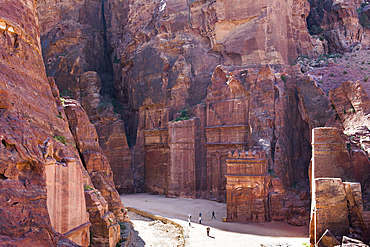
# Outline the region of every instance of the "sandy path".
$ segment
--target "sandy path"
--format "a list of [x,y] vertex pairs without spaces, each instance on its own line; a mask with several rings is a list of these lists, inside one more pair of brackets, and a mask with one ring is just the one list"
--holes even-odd
[[[186,242],[186,246],[192,247],[199,246],[209,246],[213,247],[236,246],[259,247],[263,244],[288,244],[293,247],[297,246],[302,247],[304,243],[309,243],[308,232],[308,226],[296,227],[290,225],[286,223],[260,223],[246,224],[240,223],[222,222],[222,217],[226,217],[226,204],[202,199],[168,198],[159,195],[139,194],[133,194],[129,195],[122,195],[121,199],[126,207],[133,207],[150,213],[168,218],[180,224],[184,227]],[[189,211],[192,216],[192,223],[190,227],[187,220]],[[202,224],[198,224],[198,215],[200,211],[202,214]],[[206,230],[207,226],[211,226],[210,237],[207,237]],[[211,219],[211,212],[215,210],[216,220]]]
[[179,246],[183,243],[181,239],[181,231],[172,224],[165,224],[160,221],[156,221],[143,217],[132,212],[128,212],[129,216],[133,224],[134,232],[133,237],[131,243],[128,247],[141,247],[145,246],[162,247],[166,247]]

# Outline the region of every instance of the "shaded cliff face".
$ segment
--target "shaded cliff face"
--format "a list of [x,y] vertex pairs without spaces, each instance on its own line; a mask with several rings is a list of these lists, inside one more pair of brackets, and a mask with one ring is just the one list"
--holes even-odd
[[363,27],[360,25],[357,11],[361,6],[361,1],[356,0],[346,1],[339,1],[309,0],[311,7],[310,13],[307,19],[308,27],[311,33],[321,35],[328,41],[328,50],[325,52],[332,53],[341,53],[348,52],[359,42],[363,42]]
[[69,1],[43,0],[38,2],[37,8],[40,21],[40,30],[43,54],[46,69],[48,76],[54,77],[61,93],[70,93],[78,100],[80,96],[80,90],[79,77],[85,72],[91,70],[98,72],[102,79],[103,89],[102,95],[115,96],[112,80],[112,69],[110,62],[109,50],[106,43],[104,12],[102,8],[104,1],[96,0],[83,1],[79,0],[71,2]]
[[[31,245],[50,246],[56,245],[60,237],[52,228],[48,213],[45,174],[45,166],[56,161],[62,163],[65,157],[75,157],[81,168],[77,152],[70,144],[74,142],[66,121],[58,117],[61,113],[59,112],[46,76],[41,53],[38,24],[35,5],[34,1],[29,0],[25,1],[7,1],[2,4],[0,23],[1,41],[0,80],[0,142],[0,209],[2,217],[0,224],[1,243],[14,243],[18,246],[27,246]],[[42,147],[43,142],[49,138],[53,145],[53,149],[47,154],[51,154],[51,160]],[[55,141],[62,136],[66,144]]]
[[41,40],[44,60],[47,74],[54,77],[62,97],[77,99],[86,111],[90,120],[98,130],[99,142],[113,168],[115,186],[121,192],[133,192],[133,187],[131,161],[131,151],[128,146],[125,133],[126,128],[121,116],[124,110],[119,102],[115,100],[115,91],[113,81],[113,73],[110,53],[112,49],[107,42],[105,12],[109,13],[105,6],[108,2],[99,0],[66,2],[60,2],[53,0],[44,0],[39,2],[37,7],[40,20]]

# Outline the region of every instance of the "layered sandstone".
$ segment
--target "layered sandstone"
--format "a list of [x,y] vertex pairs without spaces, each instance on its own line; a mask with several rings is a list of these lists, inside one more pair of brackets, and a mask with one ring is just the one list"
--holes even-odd
[[37,8],[40,21],[42,48],[47,75],[53,77],[63,97],[77,99],[81,103],[98,132],[99,141],[113,169],[116,188],[121,192],[133,193],[133,186],[131,160],[131,151],[128,146],[125,133],[126,129],[121,116],[117,111],[122,111],[121,104],[114,100],[115,96],[112,65],[105,29],[104,2],[94,0],[88,1],[60,2],[53,0],[43,0],[38,2]]
[[90,122],[86,113],[79,103],[74,100],[65,100],[65,110],[72,133],[76,141],[76,146],[80,153],[87,171],[90,176],[95,188],[99,190],[107,201],[109,206],[109,210],[113,212],[118,219],[122,221],[127,219],[127,213],[119,197],[119,195],[115,188],[113,180],[113,174],[109,164],[109,162],[99,145],[97,133],[94,127]]
[[47,191],[47,202],[49,215],[52,226],[56,231],[66,235],[71,240],[83,246],[88,246],[90,241],[90,226],[89,215],[86,210],[84,195],[84,189],[81,168],[76,162],[75,159],[68,158],[62,163],[60,163],[55,161],[45,167]]
[[312,138],[313,154],[312,161],[314,166],[313,171],[311,175],[312,179],[319,178],[331,177],[336,178],[340,178],[343,180],[353,179],[353,175],[354,171],[351,165],[351,159],[347,150],[339,134],[338,129],[330,127],[325,127],[321,128],[315,128],[313,131]]
[[309,0],[311,6],[311,10],[307,19],[308,27],[312,34],[319,34],[324,36],[328,43],[328,53],[342,53],[352,51],[353,47],[363,40],[363,29],[359,22],[357,11],[360,7],[361,2],[356,0],[344,1],[333,1],[313,0]]
[[[84,205],[80,200],[75,206],[76,212],[71,212],[65,222],[55,222],[55,216],[64,211],[61,204],[53,203],[60,195],[67,201],[74,199],[74,195],[81,195],[82,187],[82,176],[79,170],[82,165],[77,152],[71,144],[74,140],[66,121],[61,115],[46,76],[42,58],[35,1],[3,1],[0,22],[0,31],[2,35],[0,39],[2,58],[0,62],[0,89],[1,93],[0,102],[0,142],[0,191],[2,218],[0,225],[1,245],[28,246],[32,245],[47,246],[75,246],[52,227],[54,227],[86,247],[89,243],[88,232],[88,225],[76,235],[67,233],[87,223],[86,213]],[[67,166],[62,168],[63,172],[70,173],[80,180],[70,187],[62,189],[56,188],[57,182],[53,184],[48,170],[56,166],[65,165],[67,160],[75,160],[74,165]],[[50,145],[44,144],[47,139]],[[63,177],[59,182],[64,183]]]
[[112,212],[108,211],[108,204],[104,198],[101,194],[99,190],[88,188],[85,191],[86,206],[90,216],[90,220],[92,224],[91,229],[91,233],[92,245],[101,246],[115,246],[120,240],[120,225],[116,222],[116,218]]
[[37,2],[37,9],[40,22],[40,32],[42,44],[42,49],[47,74],[55,79],[60,91],[66,93],[70,91],[77,100],[80,95],[80,76],[87,71],[97,71],[103,78],[104,91],[103,94],[114,94],[114,89],[111,85],[112,81],[112,74],[110,63],[109,51],[106,50],[104,26],[104,12],[103,8],[104,2],[97,0],[91,0],[87,1],[77,0],[72,3],[68,1],[61,2],[56,0],[42,0]]
[[367,153],[370,147],[368,143],[368,140],[370,136],[370,132],[367,126],[369,126],[369,117],[370,111],[369,106],[370,100],[361,82],[349,82],[342,83],[340,87],[329,90],[329,96],[337,115],[337,121],[345,136],[343,137],[347,143],[347,148],[350,154],[352,164],[354,171],[354,178],[358,181],[364,183],[370,175],[368,168],[370,163],[369,163]]
[[313,192],[311,216],[310,237],[311,244],[315,244],[327,228],[336,236],[339,235],[344,235],[348,232],[349,223],[348,219],[349,211],[347,207],[347,198],[343,183],[340,178],[317,178],[313,180],[313,185],[314,187]]

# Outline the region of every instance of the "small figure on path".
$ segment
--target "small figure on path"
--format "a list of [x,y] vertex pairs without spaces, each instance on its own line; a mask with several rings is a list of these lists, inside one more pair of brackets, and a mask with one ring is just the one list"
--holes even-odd
[[201,224],[201,213],[199,213],[199,224]]
[[216,219],[215,214],[214,210],[213,212],[212,210],[212,219]]
[[191,221],[191,213],[188,213],[188,217]]
[[191,221],[190,217],[188,218],[189,226],[191,226]]
[[210,228],[211,227],[208,227],[206,228],[207,232],[207,236],[209,236]]

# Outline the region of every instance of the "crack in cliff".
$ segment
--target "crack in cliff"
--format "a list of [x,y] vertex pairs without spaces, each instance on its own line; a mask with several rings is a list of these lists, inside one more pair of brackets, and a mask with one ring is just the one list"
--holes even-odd
[[102,86],[100,94],[104,97],[109,97],[114,99],[116,98],[116,94],[114,85],[113,66],[111,58],[111,54],[107,34],[107,25],[105,15],[105,7],[104,2],[107,0],[102,0],[101,10],[102,12],[103,32],[102,36],[104,41],[104,59],[107,75],[105,78],[101,78],[102,80]]

